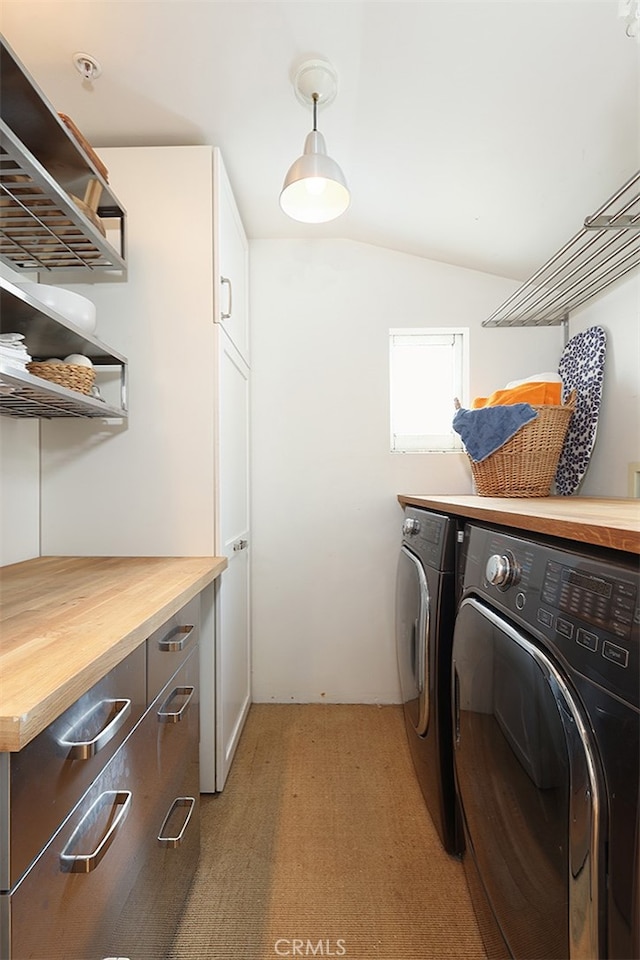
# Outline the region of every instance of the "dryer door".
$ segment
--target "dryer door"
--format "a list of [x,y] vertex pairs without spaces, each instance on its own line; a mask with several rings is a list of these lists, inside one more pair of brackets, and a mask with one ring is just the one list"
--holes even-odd
[[396,643],[401,690],[405,711],[417,733],[422,736],[426,733],[429,720],[429,695],[427,642],[429,626],[429,592],[424,569],[416,556],[403,546],[399,557],[396,586]]
[[574,960],[602,956],[602,931],[599,923],[602,835],[602,788],[598,762],[583,711],[566,678],[541,647],[490,608],[474,598],[466,598],[458,611],[453,642],[455,774],[469,851],[473,857],[485,894],[511,956],[555,960],[560,956]]

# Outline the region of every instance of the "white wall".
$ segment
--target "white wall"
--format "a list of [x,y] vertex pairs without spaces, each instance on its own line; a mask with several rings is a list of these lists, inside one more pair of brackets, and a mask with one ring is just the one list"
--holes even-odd
[[629,495],[629,466],[634,463],[640,468],[640,279],[636,274],[570,317],[569,332],[572,336],[594,325],[602,326],[607,335],[607,341],[603,393],[595,445],[586,474],[577,492],[581,496],[614,496],[625,497]]
[[39,420],[23,420],[0,417],[0,566],[36,557],[40,552],[40,487]]
[[397,493],[471,493],[471,474],[463,454],[390,454],[389,449],[388,378],[388,332],[390,327],[467,326],[471,329],[471,395],[486,394],[510,379],[556,367],[563,342],[559,328],[524,330],[481,329],[480,324],[516,285],[510,281],[350,241],[255,241],[251,242],[253,497],[253,584],[254,700],[389,702],[399,698],[393,633],[395,572],[402,512],[396,500]]
[[[36,557],[40,554],[40,479],[39,420],[0,417],[0,566]],[[28,273],[23,276],[0,262],[0,276],[11,281],[36,279],[35,275]]]

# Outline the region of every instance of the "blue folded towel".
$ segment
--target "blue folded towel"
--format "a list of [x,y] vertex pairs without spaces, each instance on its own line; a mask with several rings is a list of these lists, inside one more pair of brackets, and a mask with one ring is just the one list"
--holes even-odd
[[538,414],[529,403],[518,403],[510,405],[497,405],[470,410],[462,408],[455,413],[452,423],[453,429],[461,436],[467,452],[473,461],[481,462],[497,450],[512,437],[525,425],[536,418]]

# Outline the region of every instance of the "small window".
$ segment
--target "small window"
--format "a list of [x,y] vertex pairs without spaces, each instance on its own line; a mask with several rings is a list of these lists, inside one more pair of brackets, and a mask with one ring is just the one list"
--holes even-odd
[[461,439],[451,426],[454,413],[454,397],[459,397],[461,402],[466,394],[468,329],[398,329],[390,331],[390,378],[391,452],[428,452],[461,451]]

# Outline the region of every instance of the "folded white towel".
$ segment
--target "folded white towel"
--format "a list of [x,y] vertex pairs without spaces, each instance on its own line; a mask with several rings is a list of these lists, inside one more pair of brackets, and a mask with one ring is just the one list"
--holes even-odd
[[25,338],[24,334],[16,333],[5,333],[0,335],[0,343],[4,344],[8,344],[21,343]]
[[0,364],[6,368],[24,370],[28,362],[32,359],[23,343],[19,342],[13,343],[0,342]]
[[0,355],[0,367],[7,369],[14,369],[25,370],[29,361],[18,359],[6,358]]
[[1,356],[13,359],[20,358],[30,360],[31,358],[25,347],[21,345],[11,346],[5,346],[0,343],[0,356]]
[[525,383],[536,382],[543,382],[562,383],[562,378],[555,372],[543,372],[523,379],[512,381],[506,384],[506,389],[511,389]]

